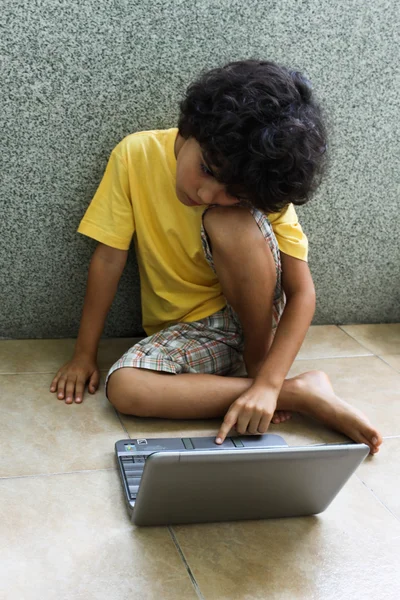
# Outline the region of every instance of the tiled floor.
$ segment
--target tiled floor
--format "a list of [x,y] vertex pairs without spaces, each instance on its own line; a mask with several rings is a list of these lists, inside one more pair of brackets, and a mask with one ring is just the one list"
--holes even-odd
[[[120,417],[106,401],[102,387],[94,396],[87,395],[83,404],[67,406],[47,391],[56,369],[69,358],[74,343],[70,340],[0,341],[1,460],[0,475],[0,598],[6,600],[123,600],[127,599],[288,600],[397,600],[400,596],[400,325],[312,326],[290,374],[294,375],[310,369],[323,369],[329,374],[339,395],[365,412],[385,437],[380,454],[366,459],[326,511],[317,517],[153,528],[134,528],[128,518],[113,457],[115,440],[130,436],[215,435],[219,421],[168,421]],[[345,440],[343,436],[295,414],[290,422],[271,426],[271,431],[283,435],[290,446]],[[130,340],[103,340],[99,353],[103,377],[108,366],[130,345]]]

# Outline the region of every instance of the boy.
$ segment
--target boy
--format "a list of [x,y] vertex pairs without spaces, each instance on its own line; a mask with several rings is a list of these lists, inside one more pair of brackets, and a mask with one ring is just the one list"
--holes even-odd
[[[143,327],[149,336],[127,351],[111,369],[106,380],[106,396],[121,413],[146,417],[177,418],[212,418],[225,416],[215,441],[221,444],[232,427],[239,433],[265,434],[272,419],[276,423],[291,417],[287,411],[296,411],[320,420],[358,442],[365,442],[375,454],[383,440],[364,415],[335,396],[326,374],[312,371],[291,379],[285,379],[314,315],[315,291],[307,263],[307,240],[297,220],[293,205],[306,203],[322,170],[327,137],[319,108],[312,95],[309,83],[301,74],[267,61],[244,60],[207,72],[189,87],[183,102],[177,129],[141,132],[127,136],[114,148],[101,183],[77,231],[99,241],[90,264],[88,282],[80,328],[73,358],[59,370],[49,389],[68,404],[82,401],[85,383],[89,380],[89,393],[98,388],[97,346],[125,264],[130,241],[134,238],[140,274]],[[244,359],[248,377],[230,377]]]

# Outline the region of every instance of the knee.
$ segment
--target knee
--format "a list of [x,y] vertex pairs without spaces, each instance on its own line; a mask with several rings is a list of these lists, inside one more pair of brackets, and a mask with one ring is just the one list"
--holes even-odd
[[232,236],[232,229],[238,229],[242,230],[251,229],[258,229],[257,225],[251,213],[246,207],[240,206],[231,206],[227,207],[217,206],[211,206],[205,211],[203,219],[204,226],[208,234],[215,232],[225,231]]
[[[250,282],[257,297],[267,297],[276,286],[277,278],[277,264],[271,247],[252,214],[246,207],[211,207],[204,216],[204,227],[209,240],[216,272],[220,280],[225,296],[233,293],[233,289],[242,294],[240,282],[246,282],[246,291],[248,291]],[[228,302],[232,305],[232,297]]]
[[134,416],[150,416],[142,399],[137,392],[138,387],[135,383],[135,373],[136,369],[132,368],[121,368],[112,373],[107,383],[107,398],[116,409],[122,414]]
[[213,250],[229,250],[230,253],[242,253],[243,248],[248,249],[249,245],[258,242],[266,246],[264,237],[253,216],[248,209],[242,206],[223,207],[217,206],[208,209],[204,215],[203,219],[204,227],[212,246]]

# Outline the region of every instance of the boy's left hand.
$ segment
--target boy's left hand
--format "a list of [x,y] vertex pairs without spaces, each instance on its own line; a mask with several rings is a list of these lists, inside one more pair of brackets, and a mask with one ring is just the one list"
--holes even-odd
[[279,391],[267,385],[254,384],[232,404],[226,414],[216,438],[216,443],[219,444],[223,443],[229,431],[236,425],[237,432],[241,434],[247,433],[252,434],[262,434],[266,432],[276,409]]

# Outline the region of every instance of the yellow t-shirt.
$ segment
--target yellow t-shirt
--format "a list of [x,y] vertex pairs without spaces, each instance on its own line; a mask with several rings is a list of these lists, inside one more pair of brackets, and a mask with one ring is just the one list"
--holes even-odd
[[[205,258],[201,242],[201,220],[205,207],[187,207],[180,202],[175,194],[176,166],[174,146],[178,128],[133,133],[124,138],[113,150],[100,185],[79,226],[78,231],[102,243],[121,250],[128,250],[133,236],[140,274],[143,329],[150,335],[178,321],[191,322],[204,318],[223,308],[226,304],[219,282]],[[282,252],[303,260],[307,260],[307,239],[300,226],[293,206],[289,205],[283,212],[268,215]]]

